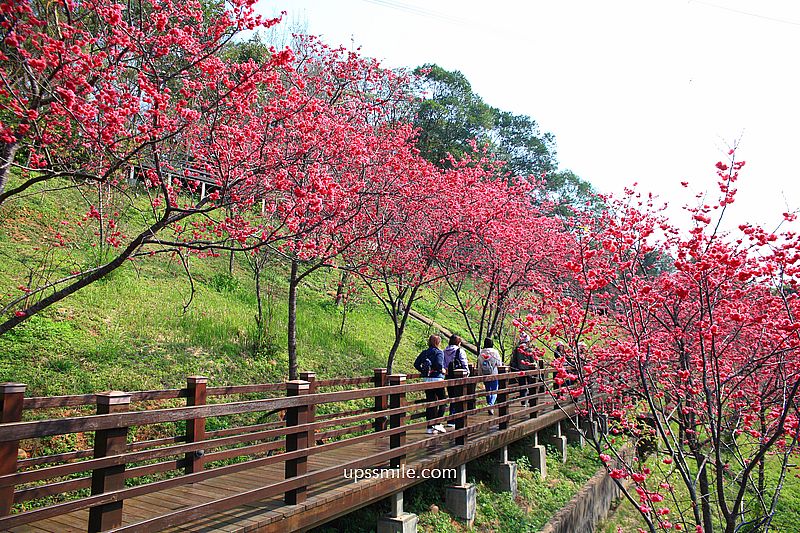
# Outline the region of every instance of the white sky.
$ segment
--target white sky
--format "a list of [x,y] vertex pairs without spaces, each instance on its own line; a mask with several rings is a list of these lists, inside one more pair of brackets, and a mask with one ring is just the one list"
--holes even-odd
[[[800,45],[800,3],[795,0],[518,0],[475,1],[471,0],[261,0],[259,7],[266,14],[287,10],[287,22],[303,20],[309,33],[319,35],[330,45],[362,46],[362,54],[380,59],[386,67],[412,67],[431,62],[464,73],[477,93],[490,105],[534,117],[543,130],[555,133],[561,168],[571,169],[603,192],[618,192],[637,181],[641,190],[653,192],[676,207],[691,201],[694,193],[716,188],[714,163],[725,159],[728,146],[740,138],[738,158],[748,161],[740,180],[738,200],[731,212],[730,226],[744,221],[777,224],[783,211],[800,207],[800,178],[796,159],[800,154],[800,70],[796,64]],[[679,182],[690,181],[688,192]]]

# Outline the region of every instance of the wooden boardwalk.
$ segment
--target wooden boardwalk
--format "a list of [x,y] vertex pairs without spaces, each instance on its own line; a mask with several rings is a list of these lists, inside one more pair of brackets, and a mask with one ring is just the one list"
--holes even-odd
[[[145,531],[202,532],[289,531],[304,530],[317,526],[425,480],[421,477],[399,476],[396,469],[390,469],[390,460],[403,463],[404,470],[443,469],[454,468],[559,422],[573,413],[574,407],[555,408],[543,389],[538,390],[539,405],[535,408],[521,407],[517,395],[501,393],[499,415],[489,415],[474,385],[464,396],[468,415],[457,421],[457,427],[444,434],[426,434],[424,420],[392,417],[392,407],[385,408],[390,422],[386,429],[356,438],[333,439],[317,446],[292,446],[290,422],[279,430],[286,434],[285,451],[270,464],[258,464],[220,475],[210,469],[200,472],[213,477],[119,498],[122,506],[120,520],[110,528],[94,528],[105,531]],[[86,531],[90,518],[89,505],[3,529],[17,533]],[[292,505],[284,503],[285,491],[281,485],[292,479],[285,470],[292,457],[292,449],[300,450],[307,461],[297,475],[309,479],[303,485],[306,500]],[[385,469],[382,477],[356,481],[345,475],[345,468]],[[257,492],[277,486],[269,497],[257,498]],[[130,490],[118,485],[108,487],[111,491]],[[293,423],[307,426],[312,423],[302,418]],[[404,406],[403,411],[420,410],[419,406]],[[427,385],[416,384],[403,386],[418,389]],[[477,378],[468,378],[465,385],[476,382]],[[384,406],[376,396],[376,409]],[[290,457],[285,461],[279,459],[282,454]],[[369,412],[359,417],[376,416]],[[406,452],[398,457],[397,450]]]

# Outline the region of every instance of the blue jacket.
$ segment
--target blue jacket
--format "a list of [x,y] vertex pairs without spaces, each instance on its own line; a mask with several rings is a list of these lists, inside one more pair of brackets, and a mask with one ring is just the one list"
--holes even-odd
[[429,347],[429,348],[420,353],[414,363],[414,368],[421,372],[422,372],[422,363],[426,358],[430,360],[431,364],[429,372],[427,377],[432,378],[444,378],[444,354],[439,348]]

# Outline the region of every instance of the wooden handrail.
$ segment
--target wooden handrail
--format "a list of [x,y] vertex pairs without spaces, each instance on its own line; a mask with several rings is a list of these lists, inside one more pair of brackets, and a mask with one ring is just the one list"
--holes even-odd
[[[232,415],[319,404],[369,398],[374,396],[373,389],[355,389],[344,391],[312,394],[295,397],[285,397],[206,405],[159,409],[144,411],[130,411],[122,413],[84,416],[5,424],[0,438],[2,442],[115,428],[183,421],[194,418]],[[386,387],[382,390],[385,394],[418,391],[442,387],[439,382],[423,382]],[[470,383],[479,383],[496,379],[490,375],[447,380],[447,386],[455,386]],[[510,376],[536,376],[545,374],[546,370],[533,370],[510,374]]]
[[[0,487],[30,483],[50,478],[61,477],[98,468],[165,458],[204,449],[220,448],[225,446],[285,436],[289,431],[286,427],[216,439],[209,439],[197,442],[134,452],[130,452],[68,464],[53,466],[35,470],[0,476]],[[375,417],[376,413],[371,412],[325,421],[318,421],[293,427],[290,431],[307,430],[316,430],[331,426],[358,423]],[[423,411],[428,407],[448,404],[451,398],[383,410],[377,414],[387,417],[411,411]],[[464,401],[487,396],[492,391],[482,391],[474,394],[463,396]],[[509,392],[520,391],[526,387],[520,386],[508,389]],[[486,406],[467,412],[479,412],[490,407]],[[242,447],[238,455],[249,455]],[[441,420],[447,420],[457,415],[451,415]]]
[[[315,381],[311,393],[233,402],[119,412],[0,424],[0,443],[75,433],[95,432],[99,435],[118,435],[113,431],[168,422],[195,421],[221,416],[274,413],[287,410],[293,413],[311,412],[321,405],[384,397],[393,397],[391,407],[347,409],[314,417],[292,416],[291,420],[238,426],[214,431],[195,429],[192,438],[180,435],[130,443],[115,444],[112,453],[99,454],[84,450],[20,460],[16,472],[0,475],[0,490],[12,490],[14,503],[71,492],[88,487],[91,479],[87,476],[63,480],[67,476],[105,472],[115,476],[114,484],[92,495],[0,518],[0,529],[89,508],[99,524],[110,516],[116,521],[118,506],[113,502],[271,464],[303,465],[308,457],[341,447],[384,439],[392,444],[392,449],[359,460],[364,466],[373,466],[389,460],[399,464],[406,455],[402,450],[418,449],[419,442],[407,444],[404,437],[410,430],[423,428],[432,421],[411,421],[427,408],[452,403],[454,398],[406,404],[402,399],[408,394],[446,386],[469,391],[454,399],[462,408],[461,412],[437,419],[432,422],[454,421],[459,425],[455,431],[425,439],[426,443],[455,439],[455,444],[466,443],[469,434],[493,424],[507,425],[511,419],[524,419],[554,409],[556,405],[541,385],[552,380],[552,368],[521,372],[504,373],[504,401],[496,404],[500,416],[492,416],[489,421],[477,422],[473,415],[487,412],[489,405],[476,406],[476,400],[493,393],[474,386],[479,383],[498,379],[498,375],[478,376],[435,382],[408,382],[398,378],[393,385],[377,386],[374,376]],[[306,473],[302,467],[285,467],[289,480],[266,487],[269,494],[299,494],[318,479],[321,471]],[[205,388],[206,396],[259,393],[287,390],[287,383]],[[189,398],[188,388],[159,391],[142,391],[123,396],[144,401],[167,398]],[[126,479],[186,468],[185,474],[130,487],[119,485],[120,473]],[[46,408],[83,401],[91,394],[45,398],[29,398],[31,408]],[[198,507],[209,513],[216,512],[247,494],[247,499],[255,494],[251,491],[232,498],[219,500]],[[519,402],[520,394],[531,387],[537,401],[529,407],[510,411],[507,406]],[[181,511],[136,525],[144,529],[192,514]],[[247,456],[245,461],[204,470],[205,463]],[[525,383],[513,385],[520,376],[539,376],[538,387]],[[319,393],[321,387],[359,387],[363,385],[374,386]],[[392,420],[391,427],[380,430],[376,420]],[[308,435],[304,440],[291,445],[290,436]],[[200,451],[204,454],[200,460],[192,462]],[[29,486],[49,480],[57,480],[43,485]],[[44,464],[48,466],[26,470]],[[340,472],[343,464],[334,468]]]
[[[96,394],[88,394],[33,397],[28,397],[23,399],[23,409],[27,411],[69,407],[94,406]],[[207,392],[208,397],[214,397],[271,392],[285,392],[286,382],[272,383],[208,387]],[[188,388],[172,389],[141,391],[130,391],[131,403],[172,399],[188,398],[190,392]],[[317,387],[329,387],[367,384],[371,384],[373,379],[370,375],[350,378],[334,378],[317,381]],[[409,374],[409,379],[420,378],[419,374]]]

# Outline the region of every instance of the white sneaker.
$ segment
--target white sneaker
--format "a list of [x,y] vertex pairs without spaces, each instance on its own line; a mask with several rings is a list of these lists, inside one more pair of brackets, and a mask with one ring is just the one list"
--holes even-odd
[[443,425],[440,424],[433,426],[433,428],[432,428],[434,432],[443,433],[447,432],[446,431],[445,427]]

